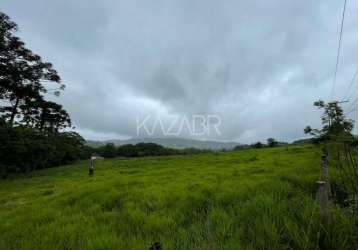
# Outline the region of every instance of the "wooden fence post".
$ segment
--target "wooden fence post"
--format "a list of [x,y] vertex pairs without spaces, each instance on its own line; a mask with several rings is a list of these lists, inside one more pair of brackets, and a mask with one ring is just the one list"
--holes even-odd
[[327,182],[323,181],[317,181],[318,187],[318,200],[320,207],[321,223],[327,228],[330,224],[331,220],[330,220],[329,201],[328,190],[327,186]]
[[328,144],[324,143],[322,150],[321,162],[320,181],[324,181],[326,184],[325,184],[327,191],[328,197],[330,197],[331,191],[329,179],[328,164],[328,154],[327,145]]
[[94,161],[95,157],[91,156],[89,163],[89,176],[93,176],[94,174]]
[[321,237],[322,243],[320,244],[325,244],[325,240],[329,233],[330,223],[331,225],[331,218],[329,205],[330,193],[330,188],[328,170],[328,152],[326,142],[323,146],[322,151],[321,164],[320,179],[321,180],[317,181],[318,187],[318,192],[317,199],[320,206],[320,215],[321,223],[324,229],[323,234]]

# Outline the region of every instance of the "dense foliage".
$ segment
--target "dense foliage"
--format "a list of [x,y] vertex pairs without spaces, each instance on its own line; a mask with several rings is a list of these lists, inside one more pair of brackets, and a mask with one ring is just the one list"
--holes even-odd
[[7,173],[12,172],[27,172],[38,169],[66,164],[78,159],[88,158],[92,150],[84,145],[84,139],[75,132],[68,132],[44,134],[40,131],[22,126],[12,127],[6,124],[0,125],[0,170],[2,177],[6,177]]
[[44,62],[41,57],[25,47],[25,43],[13,34],[19,29],[16,24],[5,14],[0,11],[0,171],[4,177],[10,171],[30,171],[35,169],[64,164],[89,155],[89,149],[85,147],[83,138],[74,132],[65,132],[67,127],[71,127],[71,120],[69,115],[60,104],[45,99],[50,93],[58,96],[65,86],[61,82],[60,77],[49,62]]
[[117,147],[112,143],[108,143],[105,145],[92,150],[96,153],[106,158],[119,157],[130,157],[153,156],[176,155],[184,155],[201,153],[205,152],[209,152],[211,150],[202,150],[194,148],[176,149],[164,147],[160,145],[153,143],[139,143],[134,145],[130,144],[122,145]]
[[244,149],[251,148],[257,149],[267,147],[274,147],[288,145],[289,143],[281,141],[277,141],[276,139],[272,138],[268,138],[267,141],[267,143],[265,144],[259,141],[250,145],[246,145],[246,144],[239,145],[234,148],[234,150],[240,150]]
[[321,117],[322,129],[313,129],[308,125],[304,130],[305,133],[315,136],[315,140],[319,142],[321,141],[350,142],[350,143],[355,141],[355,137],[353,136],[352,132],[354,125],[354,121],[350,119],[346,118],[343,110],[341,107],[339,102],[335,101],[326,103],[321,100],[317,100],[319,101],[314,102],[314,106],[318,108],[323,110]]

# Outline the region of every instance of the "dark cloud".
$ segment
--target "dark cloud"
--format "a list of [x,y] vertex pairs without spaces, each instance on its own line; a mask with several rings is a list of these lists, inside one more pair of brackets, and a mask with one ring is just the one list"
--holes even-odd
[[[137,118],[149,115],[162,117],[168,124],[172,115],[215,114],[222,118],[221,135],[208,135],[209,139],[228,139],[249,142],[273,136],[282,140],[291,140],[303,136],[302,128],[309,124],[319,126],[318,112],[311,105],[318,98],[330,99],[342,5],[340,1],[325,1],[321,0],[308,2],[280,0],[272,1],[210,1],[206,0],[156,1],[38,1],[3,0],[0,5],[2,10],[11,16],[20,26],[20,35],[28,46],[55,65],[67,86],[65,93],[58,99],[69,111],[78,130],[86,136],[102,138],[112,137],[135,136]],[[343,98],[353,74],[358,67],[358,55],[357,51],[358,33],[356,29],[358,4],[351,0],[347,7],[341,58],[334,98]],[[357,113],[351,113],[352,118],[357,118]]]

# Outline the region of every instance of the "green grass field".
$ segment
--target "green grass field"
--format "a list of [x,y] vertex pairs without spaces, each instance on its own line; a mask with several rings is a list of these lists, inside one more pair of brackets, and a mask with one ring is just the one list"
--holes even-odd
[[[315,201],[316,183],[319,177],[320,151],[316,146],[304,145],[268,149],[246,150],[233,152],[187,156],[157,157],[129,159],[108,159],[95,161],[95,175],[89,178],[87,170],[87,162],[34,172],[30,175],[22,175],[0,182],[0,249],[148,249],[152,242],[160,241],[164,249],[317,249],[321,229],[319,221],[319,208]],[[329,243],[332,249],[357,249],[357,218],[347,211],[333,206]]]

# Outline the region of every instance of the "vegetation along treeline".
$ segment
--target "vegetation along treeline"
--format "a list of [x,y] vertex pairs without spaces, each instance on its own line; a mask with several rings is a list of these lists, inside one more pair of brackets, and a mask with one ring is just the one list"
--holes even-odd
[[18,29],[17,25],[5,14],[0,12],[0,137],[0,171],[5,177],[7,172],[20,171],[30,171],[38,168],[42,168],[64,164],[80,158],[88,157],[89,149],[84,144],[84,140],[78,133],[70,132],[71,124],[70,116],[62,106],[47,99],[52,95],[59,96],[66,86],[61,83],[61,79],[51,63],[45,61],[39,56],[26,47],[24,42],[14,34]]
[[112,143],[108,143],[102,146],[92,149],[94,154],[96,153],[103,157],[110,158],[119,156],[120,157],[130,157],[153,156],[176,155],[183,155],[203,153],[207,152],[211,152],[211,150],[207,149],[188,148],[180,149],[170,148],[159,145],[155,143],[140,143],[133,145],[134,144],[129,144],[118,146],[114,146],[116,145]]

